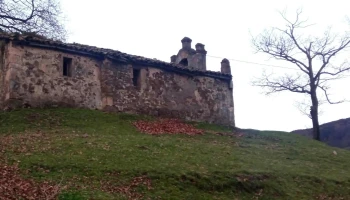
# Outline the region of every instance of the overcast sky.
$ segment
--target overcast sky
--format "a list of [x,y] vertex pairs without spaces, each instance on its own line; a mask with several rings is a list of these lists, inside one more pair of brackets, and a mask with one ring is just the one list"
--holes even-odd
[[[287,67],[295,67],[287,63],[277,62],[262,53],[256,54],[252,48],[250,33],[257,35],[267,27],[284,25],[278,12],[286,8],[292,18],[297,8],[303,8],[303,16],[316,25],[308,29],[304,34],[318,35],[322,34],[327,26],[332,26],[332,30],[341,35],[350,29],[345,20],[350,5],[344,1],[267,0],[263,1],[255,0],[236,1],[232,0],[217,0],[213,1],[205,0],[106,0],[61,0],[63,10],[67,18],[67,27],[70,33],[68,41],[118,50],[127,53],[166,61],[170,62],[170,56],[176,54],[181,47],[181,39],[186,36],[191,38],[193,48],[196,43],[203,43],[208,53],[207,62],[207,70],[220,71],[220,63],[223,57],[230,59],[234,86],[234,96],[236,125],[241,128],[251,128],[265,130],[272,130],[291,131],[297,129],[311,127],[311,120],[302,114],[295,106],[296,102],[308,100],[306,95],[285,92],[269,96],[265,96],[262,89],[251,85],[251,81],[260,76],[264,69],[275,74],[295,73],[295,70],[271,67],[234,61],[238,60]],[[325,105],[320,108],[324,112],[320,116],[321,123],[350,117],[350,102],[337,105]],[[350,79],[345,79],[332,84],[331,97],[337,100],[348,97],[350,101],[349,85]]]

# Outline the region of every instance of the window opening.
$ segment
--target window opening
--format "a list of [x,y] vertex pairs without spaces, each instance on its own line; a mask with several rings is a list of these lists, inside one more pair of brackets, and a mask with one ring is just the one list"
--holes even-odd
[[64,57],[63,60],[63,76],[66,76],[71,77],[72,73],[71,75],[71,72],[72,58],[70,58]]
[[140,69],[133,69],[133,85],[135,86],[139,86],[140,83],[138,82],[140,82],[139,78],[140,80]]

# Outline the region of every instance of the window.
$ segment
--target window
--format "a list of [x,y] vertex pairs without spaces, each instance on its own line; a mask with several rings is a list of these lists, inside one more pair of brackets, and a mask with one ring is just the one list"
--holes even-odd
[[188,60],[185,58],[181,60],[179,64],[184,66],[188,66]]
[[140,79],[139,81],[140,77],[140,69],[133,69],[133,80],[132,78],[133,82],[134,87],[135,86],[139,86],[140,84]]
[[70,58],[64,57],[63,60],[63,76],[66,76],[71,77],[72,75],[71,70],[72,62],[72,58]]

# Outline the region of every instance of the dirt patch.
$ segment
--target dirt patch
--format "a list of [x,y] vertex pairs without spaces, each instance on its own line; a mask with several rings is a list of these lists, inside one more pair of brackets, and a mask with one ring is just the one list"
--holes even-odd
[[51,113],[30,113],[25,116],[25,120],[30,124],[37,126],[54,127],[60,126],[61,125],[63,121],[61,117],[59,115]]
[[144,196],[144,194],[136,191],[136,189],[141,186],[145,187],[147,190],[151,190],[152,188],[151,184],[151,180],[145,176],[139,176],[141,177],[136,177],[132,179],[130,183],[122,186],[117,186],[113,185],[113,182],[101,182],[101,188],[104,192],[113,193],[119,193],[124,195],[129,199],[134,199],[132,200],[138,199],[142,199]]
[[10,166],[6,165],[0,165],[0,199],[5,200],[26,199],[30,200],[39,199],[47,199],[45,200],[57,199],[58,195],[61,190],[60,185],[56,185],[49,182],[38,183],[32,180],[22,178],[19,174],[19,169],[17,165]]
[[[16,134],[4,136],[0,136],[0,155],[1,153],[10,152],[8,151],[15,153],[28,153],[40,151],[38,152],[44,152],[50,149],[51,147],[51,141],[50,137],[43,133],[39,131],[35,133],[29,132],[25,132],[20,134]],[[44,145],[34,145],[36,144],[46,144]]]
[[[44,140],[48,141],[48,137],[38,131],[37,133],[31,133],[18,135],[0,136],[0,160],[3,164],[0,165],[0,199],[3,200],[28,199],[28,200],[35,199],[57,199],[58,195],[62,188],[58,185],[51,183],[47,181],[41,182],[36,182],[31,179],[26,179],[22,177],[19,169],[17,165],[7,165],[7,160],[3,153],[10,151],[17,153],[25,153],[26,155],[30,155],[30,152],[38,150],[32,145],[37,142],[44,141]],[[48,148],[42,147],[41,151],[46,151]]]
[[184,123],[180,120],[176,119],[158,119],[160,120],[152,121],[137,121],[132,124],[137,127],[140,131],[144,133],[153,135],[168,134],[180,134],[195,135],[199,135],[204,133],[204,130],[201,130],[196,128],[192,125]]
[[104,175],[109,179],[103,179],[95,177],[83,176],[79,176],[75,175],[69,179],[71,180],[65,183],[67,189],[81,190],[102,191],[113,195],[116,194],[120,194],[131,200],[143,199],[146,192],[153,189],[151,179],[144,175],[135,177],[129,181],[124,183],[125,184],[120,184],[119,176],[119,172],[109,172]]
[[335,196],[330,196],[325,194],[321,194],[317,196],[316,195],[315,199],[320,200],[344,200],[348,199],[345,197],[341,197],[337,196],[333,195]]
[[237,181],[241,182],[245,182],[260,181],[264,181],[270,177],[267,175],[247,175],[243,174],[241,175],[237,175],[236,177]]
[[244,134],[239,132],[223,132],[211,131],[210,130],[206,131],[206,132],[222,136],[226,136],[230,137],[239,138],[244,136]]

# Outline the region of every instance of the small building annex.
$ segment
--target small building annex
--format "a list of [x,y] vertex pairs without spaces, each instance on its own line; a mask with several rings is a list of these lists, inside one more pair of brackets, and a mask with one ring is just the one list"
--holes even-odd
[[1,53],[0,58],[0,108],[9,108],[27,105],[34,107],[61,105],[120,112],[144,114],[157,116],[181,118],[186,120],[207,122],[235,127],[232,85],[232,78],[229,61],[225,58],[221,63],[221,72],[206,71],[206,51],[203,44],[196,44],[194,50],[191,46],[191,39],[186,37],[182,40],[182,46],[177,55],[171,56],[171,63],[128,54],[113,50],[73,43],[71,44],[54,41],[34,36],[15,34],[2,34],[0,36]]

